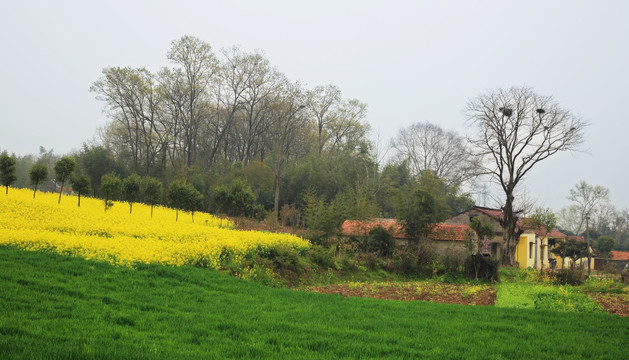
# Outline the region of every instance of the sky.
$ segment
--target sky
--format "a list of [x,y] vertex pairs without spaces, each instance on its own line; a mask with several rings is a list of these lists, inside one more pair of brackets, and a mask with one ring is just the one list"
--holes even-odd
[[520,187],[539,206],[558,209],[569,204],[569,190],[581,180],[609,188],[611,203],[620,210],[629,207],[629,149],[629,112],[624,109],[629,99],[629,0],[484,1],[347,1],[339,0],[299,1],[157,1],[60,1],[0,0],[0,149],[22,155],[38,153],[40,145],[61,155],[80,148],[83,143],[94,139],[98,129],[108,123],[102,105],[88,89],[101,75],[103,68],[110,66],[144,67],[153,72],[170,65],[166,55],[172,41],[189,34],[209,43],[217,55],[221,49],[238,46],[245,51],[261,50],[278,70],[309,88],[332,83],[340,88],[345,99],[355,98],[368,104],[367,122],[372,126],[372,139],[378,139],[382,150],[400,130],[416,122],[430,122],[463,135],[473,132],[463,112],[468,101],[487,91],[514,86],[531,86],[539,95],[552,95],[559,104],[589,122],[582,152],[557,154],[536,165]]

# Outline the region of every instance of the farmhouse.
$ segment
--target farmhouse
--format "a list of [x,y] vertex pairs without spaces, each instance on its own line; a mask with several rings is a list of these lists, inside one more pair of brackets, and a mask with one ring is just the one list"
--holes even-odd
[[444,221],[444,224],[451,225],[469,225],[473,219],[478,217],[483,221],[488,222],[493,226],[495,234],[493,238],[485,240],[486,247],[489,247],[488,255],[493,256],[500,256],[501,252],[501,245],[503,241],[502,237],[504,233],[502,226],[500,224],[500,220],[502,217],[502,211],[488,208],[475,206],[452,217]]
[[613,269],[616,271],[622,271],[629,262],[629,252],[623,251],[611,251],[611,258],[594,258],[594,270],[609,270]]
[[[555,264],[560,267],[564,265],[564,260],[549,251],[559,242],[566,239],[566,235],[555,229],[546,234],[538,229],[535,229],[527,225],[527,219],[519,219],[517,225],[517,234],[519,237],[515,256],[518,267],[523,268],[531,267],[536,269],[545,268],[549,268],[551,264]],[[492,256],[501,256],[504,232],[505,231],[500,222],[503,216],[502,210],[475,206],[444,221],[445,224],[468,224],[476,217],[493,225],[495,233],[494,238],[490,240]]]
[[[492,224],[495,234],[493,238],[483,240],[481,253],[490,256],[500,257],[502,253],[503,236],[505,231],[500,222],[502,218],[502,210],[475,206],[454,216],[435,226],[428,240],[430,244],[437,252],[444,253],[451,251],[463,252],[467,249],[469,242],[477,237],[475,233],[469,226],[470,222],[477,217],[484,221]],[[555,229],[547,233],[527,225],[526,218],[517,222],[517,234],[519,238],[515,255],[517,263],[520,268],[548,268],[554,265],[558,267],[568,266],[570,259],[562,259],[549,251],[560,241],[564,241],[568,236]],[[370,231],[378,225],[389,231],[398,245],[405,245],[408,241],[400,224],[394,219],[374,219],[366,221],[347,220],[342,224],[341,234],[345,236],[368,236]]]
[[[445,224],[441,223],[436,225],[432,230],[428,240],[431,247],[438,253],[454,252],[463,253],[469,245],[469,241],[476,238],[474,231],[467,225],[457,224]],[[394,219],[372,219],[366,221],[348,220],[343,223],[341,229],[341,235],[348,236],[367,237],[371,230],[379,226],[387,230],[393,236],[398,246],[404,246],[408,244],[408,240],[405,233],[402,228],[401,224]]]

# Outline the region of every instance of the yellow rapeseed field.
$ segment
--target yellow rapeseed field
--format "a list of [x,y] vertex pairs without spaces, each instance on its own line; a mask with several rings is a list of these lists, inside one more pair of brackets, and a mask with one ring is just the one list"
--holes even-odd
[[77,207],[77,197],[64,195],[58,205],[58,194],[38,192],[34,200],[32,190],[9,188],[9,194],[0,193],[0,244],[10,244],[29,250],[51,250],[62,254],[75,255],[90,259],[104,260],[119,265],[132,265],[136,263],[155,263],[177,265],[201,265],[218,269],[221,256],[229,256],[233,261],[279,246],[290,246],[301,252],[310,246],[309,242],[293,235],[234,230],[231,221],[200,212],[194,214],[194,223],[190,213],[179,213],[179,220],[175,222],[175,210],[155,206],[152,219],[149,206],[135,202],[131,215],[127,203],[117,202],[105,213],[103,200],[81,197],[81,206]]

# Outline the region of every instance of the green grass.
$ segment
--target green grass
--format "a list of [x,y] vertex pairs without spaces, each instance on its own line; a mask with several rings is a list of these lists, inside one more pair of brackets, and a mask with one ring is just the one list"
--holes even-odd
[[497,297],[495,305],[497,307],[540,309],[559,311],[578,312],[604,312],[604,310],[595,302],[576,288],[569,286],[563,286],[548,284],[534,284],[522,282],[521,283],[513,282],[505,282],[497,285]]
[[340,359],[344,358],[527,359],[565,358],[576,359],[626,359],[629,334],[629,320],[606,314],[561,312],[449,305],[418,302],[401,302],[325,295],[265,287],[204,269],[150,265],[132,269],[48,253],[28,252],[0,246],[0,358],[125,359],[233,358]]

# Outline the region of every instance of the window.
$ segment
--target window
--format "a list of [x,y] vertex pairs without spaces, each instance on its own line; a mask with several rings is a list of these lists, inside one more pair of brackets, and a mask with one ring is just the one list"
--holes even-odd
[[532,242],[530,243],[529,244],[529,259],[532,259],[533,258],[534,248],[534,243]]

